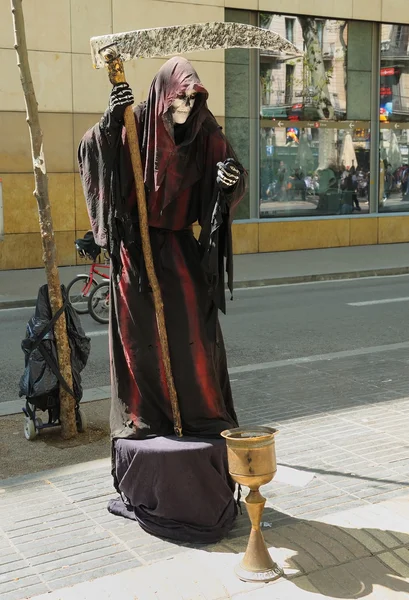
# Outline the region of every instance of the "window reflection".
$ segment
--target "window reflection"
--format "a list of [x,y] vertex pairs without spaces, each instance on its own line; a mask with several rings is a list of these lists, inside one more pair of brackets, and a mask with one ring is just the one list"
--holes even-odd
[[399,126],[381,129],[380,140],[380,151],[381,155],[380,170],[380,178],[379,211],[384,212],[409,211],[409,168],[408,164],[409,152],[409,124],[406,124],[407,128],[403,129]]
[[317,120],[322,119],[340,120],[346,116],[346,97],[347,25],[345,21],[317,19],[303,16],[292,17],[266,13],[261,13],[260,18],[260,26],[278,33],[293,43],[299,50],[304,52],[304,57],[291,60],[277,53],[262,50],[260,60],[261,92],[261,116],[285,118],[295,121],[305,119]]
[[[370,134],[368,125],[351,129],[348,123],[338,123],[337,128],[324,126],[318,122],[308,124],[287,121],[261,128],[260,216],[266,218],[276,217],[360,214],[368,211],[369,197]],[[261,125],[267,125],[267,120],[263,120]]]
[[409,25],[383,24],[381,30],[381,41],[380,102],[380,118],[381,122],[402,121],[409,121]]

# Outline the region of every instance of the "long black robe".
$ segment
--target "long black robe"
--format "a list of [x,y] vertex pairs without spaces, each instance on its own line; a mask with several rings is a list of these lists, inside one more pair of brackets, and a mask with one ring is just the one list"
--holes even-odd
[[[190,64],[182,58],[167,61],[153,82],[147,103],[137,106],[135,112],[145,176],[151,242],[155,267],[163,298],[171,362],[180,409],[184,434],[190,436],[215,437],[223,430],[237,425],[227,368],[225,349],[217,315],[218,308],[224,309],[224,257],[231,277],[231,209],[242,198],[245,187],[245,173],[229,195],[216,185],[217,163],[235,155],[206,104],[207,93]],[[142,255],[134,186],[125,132],[107,112],[99,123],[86,133],[79,147],[79,167],[93,232],[97,243],[108,248],[112,261],[110,317],[109,333],[112,393],[111,416],[111,438],[143,438],[149,435],[165,436],[173,433],[172,411],[163,368],[152,294],[148,284]],[[193,86],[198,94],[194,108],[185,126],[176,134],[170,124],[169,111],[176,94]],[[200,243],[193,237],[192,226],[197,220],[202,228]],[[175,144],[175,135],[181,139]]]

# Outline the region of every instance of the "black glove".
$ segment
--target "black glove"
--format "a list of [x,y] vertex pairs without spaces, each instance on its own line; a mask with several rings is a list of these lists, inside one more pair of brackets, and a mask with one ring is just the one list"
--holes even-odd
[[115,121],[119,123],[123,123],[124,114],[126,107],[134,104],[134,97],[132,91],[127,83],[121,83],[114,86],[111,92],[109,100],[109,111]]
[[223,162],[216,163],[218,168],[216,181],[221,188],[226,190],[234,186],[239,180],[240,176],[243,171],[242,167],[232,158],[228,158]]

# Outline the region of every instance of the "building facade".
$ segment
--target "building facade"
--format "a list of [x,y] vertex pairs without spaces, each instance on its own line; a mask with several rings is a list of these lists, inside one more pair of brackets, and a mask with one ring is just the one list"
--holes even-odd
[[[187,54],[210,93],[209,105],[249,172],[249,186],[234,223],[234,252],[246,253],[401,242],[409,241],[409,15],[407,0],[345,0],[341,3],[329,0],[191,0],[183,2],[171,0],[39,0],[23,3],[30,62],[40,112],[54,226],[60,265],[69,265],[78,262],[73,241],[90,228],[77,169],[76,152],[81,135],[100,118],[107,105],[110,88],[106,72],[93,70],[89,47],[90,36],[133,29],[208,21],[233,21],[256,25],[277,32],[292,42],[300,52],[298,57],[241,49]],[[0,101],[0,269],[42,267],[41,246],[24,101],[16,61],[9,0],[0,0],[0,60],[3,67]],[[127,77],[137,102],[145,99],[153,76],[166,59],[136,60],[126,64]]]

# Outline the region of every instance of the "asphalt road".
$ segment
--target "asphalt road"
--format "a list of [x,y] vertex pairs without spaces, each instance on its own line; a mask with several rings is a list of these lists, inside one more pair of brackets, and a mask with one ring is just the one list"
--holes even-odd
[[[228,354],[229,366],[234,367],[291,358],[297,358],[340,351],[351,351],[372,346],[379,346],[409,341],[407,321],[409,302],[409,276],[400,276],[305,284],[290,285],[236,290],[234,302],[227,302],[228,316],[221,315],[221,322]],[[27,321],[32,313],[32,308],[0,310],[0,402],[18,399],[18,383],[23,370],[23,354],[20,347]],[[92,350],[89,362],[83,374],[84,389],[109,385],[109,372],[107,326],[99,325],[88,316],[83,316],[82,322],[86,332],[92,336]]]

